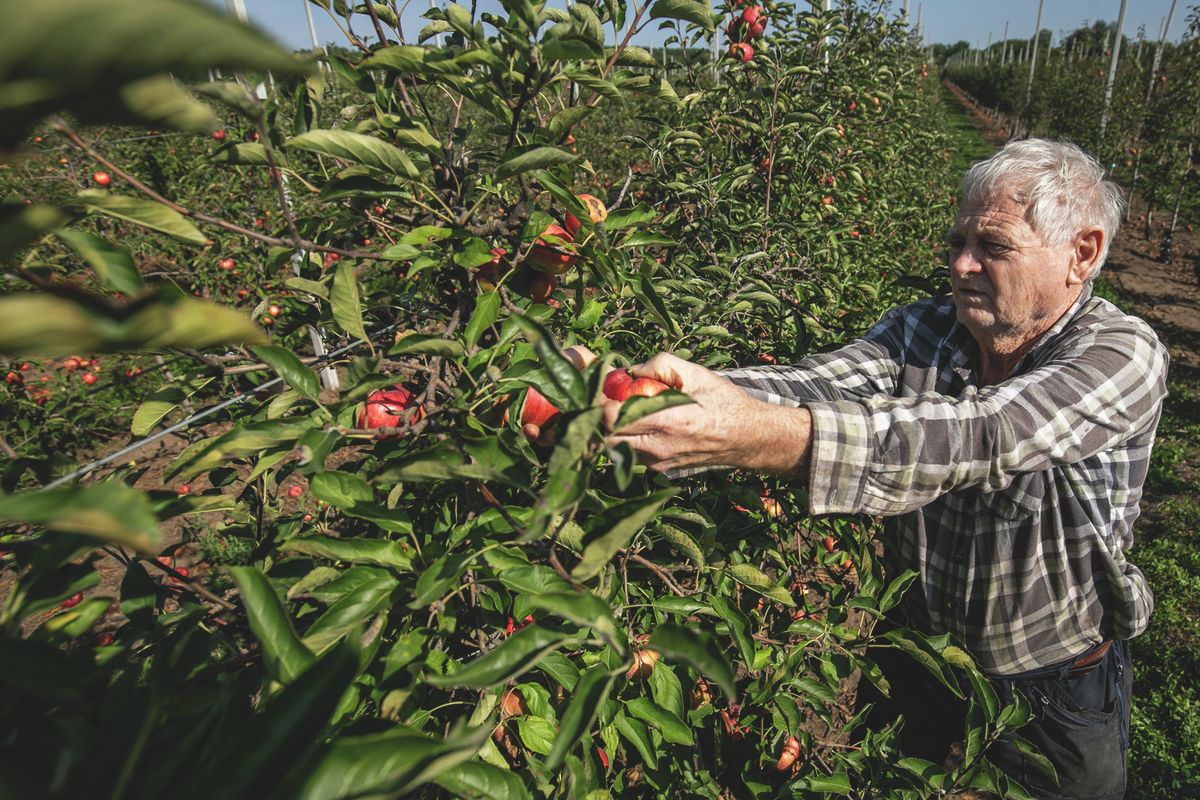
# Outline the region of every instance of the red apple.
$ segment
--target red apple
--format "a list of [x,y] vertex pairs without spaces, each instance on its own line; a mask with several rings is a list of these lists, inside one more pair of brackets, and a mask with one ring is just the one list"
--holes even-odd
[[[591,221],[596,224],[604,221],[608,216],[607,208],[601,200],[590,194],[579,194],[578,198],[588,210]],[[565,221],[565,227],[572,238],[576,236],[581,227],[581,221],[568,211]]]
[[529,387],[522,410],[521,419],[522,425],[535,425],[541,428],[553,423],[560,414],[560,410],[535,388]]
[[79,604],[82,600],[82,593],[77,593],[64,600],[60,604],[62,608],[71,608]]
[[273,304],[268,307],[267,311],[270,315],[274,317],[278,317],[282,313],[282,309],[278,306]]
[[626,370],[615,370],[606,376],[603,388],[604,394],[609,398],[618,402],[623,402],[627,399],[634,396],[641,396],[652,397],[671,388],[666,384],[653,378],[643,377],[635,377]]
[[221,260],[218,265],[220,269],[227,271],[232,271],[236,266],[236,261],[232,257],[228,257]]
[[479,286],[486,291],[494,291],[500,279],[502,259],[507,254],[507,250],[503,248],[491,248],[492,260],[478,267],[475,277]]
[[500,705],[502,717],[506,718],[511,717],[521,716],[529,713],[522,696],[513,688],[509,688],[503,693],[500,701]]
[[783,747],[780,757],[775,766],[775,770],[784,771],[791,767],[798,757],[800,753],[800,742],[796,737],[790,736],[786,741]]
[[[364,407],[358,416],[357,423],[359,428],[372,429],[386,427],[397,427],[419,421],[424,415],[424,409],[418,405],[415,396],[400,383],[391,388],[376,390],[369,395]],[[402,434],[379,438],[399,438]]]
[[529,257],[529,262],[534,269],[541,272],[556,275],[567,271],[574,264],[578,257],[576,253],[572,252],[561,245],[553,243],[541,237],[554,236],[569,244],[573,241],[573,236],[565,229],[557,223],[551,223],[537,240],[531,250]]
[[529,284],[530,296],[534,303],[548,303],[556,286],[557,280],[555,275],[543,273],[538,273],[531,278]]
[[729,56],[737,60],[742,63],[747,63],[752,60],[755,53],[754,48],[746,42],[736,42],[730,45],[728,52]]
[[186,482],[178,487],[177,492],[181,496],[189,494],[191,490],[190,486]]
[[287,495],[292,498],[297,498],[301,496],[304,492],[303,487],[297,484],[298,485],[292,485],[287,491]]
[[226,136],[225,129],[220,129],[215,131],[211,134],[212,138],[217,141],[223,141]]
[[107,172],[98,171],[93,174],[93,180],[98,186],[106,187],[110,185],[111,181],[111,177]]
[[661,656],[658,651],[651,649],[634,650],[634,661],[628,670],[626,676],[628,680],[648,678],[654,669],[655,665]]
[[98,377],[93,373],[89,372],[81,375],[81,381],[85,384],[90,386],[96,383]]

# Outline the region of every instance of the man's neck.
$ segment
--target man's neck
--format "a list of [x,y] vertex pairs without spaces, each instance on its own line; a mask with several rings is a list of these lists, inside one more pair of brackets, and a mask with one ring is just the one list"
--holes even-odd
[[1060,320],[1072,307],[1079,298],[1082,292],[1076,292],[1059,310],[1058,314],[1048,314],[1041,324],[1010,336],[984,340],[978,340],[980,359],[980,382],[983,386],[998,384],[1008,379],[1023,357],[1031,350],[1038,340]]

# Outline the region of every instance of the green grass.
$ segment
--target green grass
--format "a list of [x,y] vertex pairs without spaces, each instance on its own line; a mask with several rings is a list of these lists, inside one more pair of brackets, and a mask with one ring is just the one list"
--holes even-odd
[[945,87],[939,84],[941,96],[946,112],[947,122],[946,127],[954,142],[953,162],[954,174],[963,174],[974,163],[990,156],[996,150],[982,135],[972,122],[966,111]]

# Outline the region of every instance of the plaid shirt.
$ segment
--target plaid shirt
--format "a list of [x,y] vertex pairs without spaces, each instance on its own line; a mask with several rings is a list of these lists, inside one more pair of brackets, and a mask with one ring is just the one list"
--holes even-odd
[[810,482],[810,512],[885,515],[885,561],[892,570],[915,569],[919,576],[904,600],[912,624],[931,633],[950,632],[963,641],[985,672],[1010,675],[1061,662],[1108,638],[1131,639],[1147,627],[1154,599],[1141,572],[1126,560],[1164,395],[1168,355],[1147,324],[1085,290],[1080,299],[1031,349],[1004,383],[980,387],[977,369],[978,345],[958,321],[951,298],[931,298],[891,311],[863,337],[835,351],[810,356],[796,365],[729,370],[722,374],[764,401],[809,409],[813,424]]

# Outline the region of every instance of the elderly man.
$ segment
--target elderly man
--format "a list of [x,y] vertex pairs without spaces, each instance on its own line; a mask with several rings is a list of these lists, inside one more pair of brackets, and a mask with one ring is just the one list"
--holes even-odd
[[1120,798],[1124,793],[1131,679],[1126,642],[1146,629],[1154,600],[1141,572],[1126,559],[1165,390],[1167,355],[1149,326],[1090,293],[1118,225],[1124,200],[1097,162],[1068,142],[1016,141],[969,170],[962,182],[962,204],[947,238],[952,293],[893,310],[861,339],[790,366],[760,367],[717,374],[665,353],[632,370],[686,391],[696,403],[659,412],[621,430],[613,440],[628,442],[653,469],[677,471],[721,465],[805,478],[813,512],[884,515],[888,566],[919,573],[904,602],[908,623],[933,634],[948,632],[962,640],[1005,699],[1018,689],[1032,701],[1035,717],[1020,734],[1035,743],[1056,767],[1058,784],[1012,746],[993,748],[991,759],[1039,798]]

